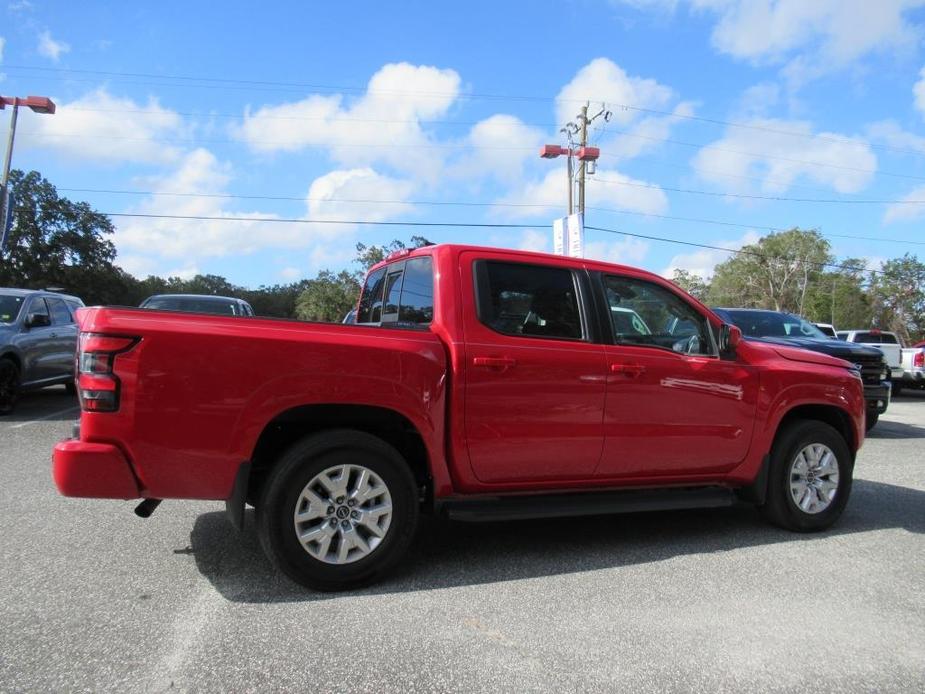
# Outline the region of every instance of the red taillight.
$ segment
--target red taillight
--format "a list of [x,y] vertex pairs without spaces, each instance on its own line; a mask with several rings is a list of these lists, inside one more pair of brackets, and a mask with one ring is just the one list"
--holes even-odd
[[913,363],[914,367],[921,368],[925,367],[925,352],[920,351],[913,355]]
[[93,333],[80,333],[77,357],[77,387],[81,408],[89,412],[110,412],[118,410],[120,382],[114,372],[114,365],[117,355],[127,352],[137,344],[138,339],[133,337],[112,336]]

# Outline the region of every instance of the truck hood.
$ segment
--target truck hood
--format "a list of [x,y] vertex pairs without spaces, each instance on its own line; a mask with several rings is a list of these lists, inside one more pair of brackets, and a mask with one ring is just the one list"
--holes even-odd
[[779,356],[791,361],[845,368],[852,368],[852,364],[844,359],[790,345],[774,347],[774,350]]
[[857,357],[869,357],[876,356],[883,357],[882,351],[876,348],[847,342],[839,340],[802,337],[763,337],[747,339],[775,345],[806,350],[842,359],[853,363]]

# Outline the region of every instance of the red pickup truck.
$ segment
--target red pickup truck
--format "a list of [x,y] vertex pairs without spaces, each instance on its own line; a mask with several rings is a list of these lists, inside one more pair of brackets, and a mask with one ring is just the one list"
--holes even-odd
[[772,522],[797,531],[823,530],[839,517],[849,497],[855,455],[863,442],[865,407],[861,378],[849,362],[795,348],[753,342],[660,276],[629,267],[543,254],[455,245],[439,245],[395,254],[369,271],[357,308],[357,324],[342,325],[97,307],[79,311],[78,389],[83,412],[74,436],[54,449],[52,476],[64,496],[143,499],[136,512],[148,516],[162,498],[225,500],[232,524],[243,526],[245,503],[255,506],[259,538],[270,559],[294,580],[318,589],[341,589],[374,581],[398,561],[410,544],[421,512],[475,521],[717,506],[744,500],[758,505]]

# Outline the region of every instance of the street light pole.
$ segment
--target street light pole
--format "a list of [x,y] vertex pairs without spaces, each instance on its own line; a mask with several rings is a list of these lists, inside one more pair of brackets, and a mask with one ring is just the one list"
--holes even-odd
[[[9,177],[18,113],[18,99],[14,99],[5,158],[2,180],[0,180],[0,192],[5,192]],[[5,195],[0,200],[0,212],[4,212],[2,208],[5,199]],[[5,219],[4,215],[0,213],[0,224]]]
[[6,153],[4,163],[2,180],[0,180],[0,240],[0,252],[4,251],[2,247],[6,240],[6,234],[10,211],[5,208],[10,199],[9,190],[9,176],[12,158],[18,114],[18,109],[20,105],[26,106],[36,113],[54,114],[56,110],[56,105],[50,98],[39,96],[15,97],[8,97],[0,95],[0,110],[4,110],[7,105],[12,106],[12,112]]

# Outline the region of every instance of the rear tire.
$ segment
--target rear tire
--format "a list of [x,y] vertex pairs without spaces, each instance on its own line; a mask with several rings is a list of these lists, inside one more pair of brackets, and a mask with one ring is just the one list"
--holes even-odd
[[19,369],[13,361],[7,358],[0,359],[0,416],[10,414],[14,409],[19,396],[20,376]]
[[867,413],[866,420],[865,428],[865,432],[869,432],[878,423],[880,414],[873,412],[875,413]]
[[283,454],[264,484],[256,510],[258,537],[267,556],[284,573],[298,583],[322,591],[344,590],[359,587],[380,579],[404,556],[415,534],[419,513],[416,484],[405,460],[392,446],[369,434],[351,430],[335,430],[310,436],[296,443]]
[[853,460],[847,444],[842,436],[830,425],[814,420],[792,422],[779,433],[772,449],[769,471],[767,500],[761,510],[767,519],[780,527],[799,532],[815,532],[828,528],[839,518],[849,499],[852,482]]

